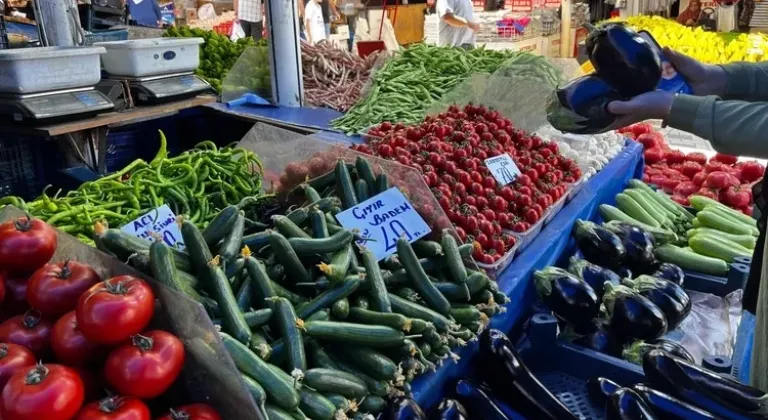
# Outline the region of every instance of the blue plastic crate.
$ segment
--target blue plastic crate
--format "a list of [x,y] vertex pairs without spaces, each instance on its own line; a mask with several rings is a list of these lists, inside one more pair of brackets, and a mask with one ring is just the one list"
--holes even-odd
[[84,40],[84,45],[89,46],[95,43],[100,42],[121,41],[128,40],[128,29],[118,29],[116,30],[110,30],[94,31],[85,35]]
[[0,140],[0,197],[11,195],[21,196],[23,198],[31,198],[39,193],[43,183],[42,162],[39,152],[44,148],[35,146],[41,139],[13,136],[2,136]]
[[745,287],[749,273],[752,260],[750,257],[738,257],[734,262],[730,264],[730,269],[726,277],[721,277],[695,272],[684,270],[685,278],[683,285],[685,289],[688,289],[718,296],[725,296],[734,291]]

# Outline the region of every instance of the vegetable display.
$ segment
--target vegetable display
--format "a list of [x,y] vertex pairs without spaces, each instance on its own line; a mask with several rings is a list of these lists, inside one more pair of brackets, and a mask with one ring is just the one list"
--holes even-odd
[[[192,149],[174,157],[168,157],[165,136],[160,132],[160,148],[152,161],[148,163],[140,159],[133,162],[121,170],[93,181],[83,183],[78,189],[70,191],[63,196],[48,196],[45,190],[40,198],[27,203],[17,197],[6,197],[0,200],[0,204],[13,204],[40,220],[31,223],[47,222],[89,244],[93,244],[94,222],[101,220],[110,226],[119,227],[144,214],[167,203],[176,215],[187,214],[190,221],[202,228],[210,222],[221,208],[261,194],[262,175],[261,164],[256,155],[244,149],[229,147],[219,148],[211,142],[202,142]],[[29,237],[33,241],[34,225],[28,234],[24,225],[16,228],[19,237]],[[242,207],[252,207],[261,201],[256,197],[243,201]],[[4,256],[0,247],[0,262]],[[26,264],[20,260],[14,264]]]
[[340,112],[346,112],[359,100],[365,85],[369,79],[373,68],[379,58],[379,54],[372,54],[362,58],[345,50],[340,49],[328,42],[321,42],[315,45],[311,45],[302,41],[301,47],[302,63],[302,71],[304,86],[304,98],[306,103],[311,106],[331,108]]
[[332,121],[333,128],[349,134],[356,134],[374,125],[387,121],[401,122],[407,124],[420,122],[424,117],[428,108],[445,94],[475,73],[494,73],[507,59],[517,56],[530,56],[530,53],[522,53],[494,51],[478,48],[467,51],[459,48],[440,47],[419,43],[407,48],[391,59],[373,75],[371,88],[365,97],[351,108],[344,116]]
[[589,179],[602,169],[624,149],[626,140],[624,136],[616,132],[609,132],[592,135],[585,135],[565,134],[556,130],[549,124],[536,129],[536,134],[546,140],[557,142],[560,152],[564,158],[576,161],[582,170],[584,179]]
[[617,116],[608,112],[607,107],[608,103],[623,99],[621,94],[598,75],[588,75],[573,80],[555,90],[549,99],[546,109],[548,122],[556,129],[565,132],[579,134],[592,134],[606,131],[616,122]]
[[[16,278],[26,289],[26,298],[22,287],[18,299],[31,309],[4,305],[4,320],[0,325],[0,417],[10,420],[69,420],[120,419],[149,420],[152,414],[146,401],[164,395],[179,377],[185,358],[184,344],[173,334],[159,330],[145,330],[154,314],[154,295],[149,285],[142,279],[133,276],[123,275],[102,280],[94,267],[80,261],[71,260],[48,262],[54,252],[61,244],[55,230],[48,224],[28,216],[0,223],[0,249],[5,249],[10,260],[24,258],[33,247],[20,247],[18,234],[14,232],[17,226],[34,226],[38,237],[47,238],[40,258],[29,258],[23,272],[18,272],[20,265],[0,263],[3,285]],[[209,417],[188,417],[178,417],[174,414],[172,418],[221,420],[215,410],[204,404],[194,404],[209,413]],[[168,407],[160,403],[152,406],[165,411]],[[105,383],[94,382],[102,373]],[[183,413],[186,407],[176,408],[176,413]]]

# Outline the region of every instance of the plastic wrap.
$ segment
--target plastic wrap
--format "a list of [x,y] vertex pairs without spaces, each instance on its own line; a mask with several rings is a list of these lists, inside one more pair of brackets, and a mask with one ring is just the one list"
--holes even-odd
[[245,49],[233,66],[226,75],[222,81],[221,101],[225,103],[238,98],[250,92],[270,101],[272,92],[268,47],[264,46],[253,46]]
[[[259,420],[264,419],[241,380],[237,369],[226,351],[207,314],[201,305],[178,293],[165,287],[112,257],[94,248],[87,246],[75,238],[57,229],[58,245],[52,261],[74,260],[91,265],[104,280],[119,275],[130,275],[144,279],[151,285],[157,298],[154,316],[150,328],[159,328],[174,334],[183,342],[186,351],[184,367],[180,376],[167,394],[167,402],[175,406],[197,402],[206,403],[216,408],[224,419],[252,419]],[[0,211],[0,222],[25,215],[22,211],[8,205]]]

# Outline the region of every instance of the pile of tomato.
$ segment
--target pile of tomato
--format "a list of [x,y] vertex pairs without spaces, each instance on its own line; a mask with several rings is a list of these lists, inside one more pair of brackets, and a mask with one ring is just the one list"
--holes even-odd
[[[4,420],[149,420],[153,417],[146,402],[164,394],[178,378],[185,360],[185,349],[179,338],[165,331],[148,328],[154,313],[154,292],[143,279],[124,275],[103,280],[92,266],[76,261],[49,262],[57,248],[57,234],[53,228],[39,220],[23,217],[0,224],[0,298],[3,321],[0,325],[0,417]],[[191,404],[166,411],[158,420],[220,420],[218,413],[206,404]]]
[[679,150],[671,149],[667,144],[662,133],[653,130],[651,124],[639,123],[628,127],[619,131],[643,144],[645,164],[643,181],[656,186],[671,195],[672,199],[683,205],[689,205],[689,197],[693,195],[704,196],[718,201],[751,216],[753,207],[752,185],[764,175],[765,167],[756,161],[739,161],[738,157],[718,153],[710,159],[700,152],[694,152],[686,154]]

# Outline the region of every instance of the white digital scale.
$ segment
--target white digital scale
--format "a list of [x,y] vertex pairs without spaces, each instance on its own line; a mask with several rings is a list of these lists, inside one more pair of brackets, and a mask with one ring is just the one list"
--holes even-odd
[[114,85],[125,82],[128,84],[133,100],[138,103],[147,104],[161,103],[193,97],[203,93],[212,92],[212,87],[205,81],[191,72],[169,74],[142,77],[108,76],[97,85],[97,89],[104,93],[108,93]]
[[90,117],[114,109],[114,104],[105,95],[91,87],[24,94],[12,93],[0,93],[0,116],[17,123],[30,123],[34,124],[66,121]]

